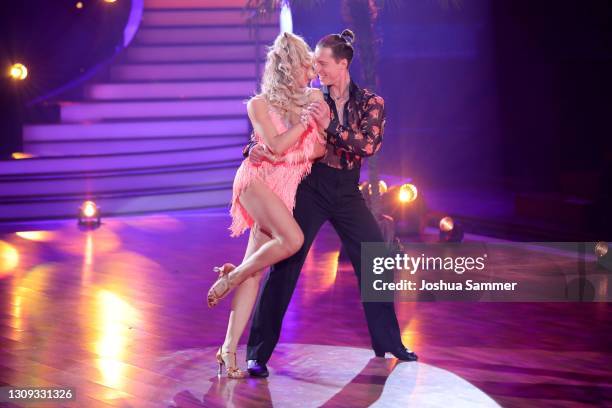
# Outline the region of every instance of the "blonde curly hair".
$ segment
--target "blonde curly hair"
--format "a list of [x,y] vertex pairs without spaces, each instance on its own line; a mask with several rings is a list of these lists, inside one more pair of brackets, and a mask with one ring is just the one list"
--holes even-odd
[[304,74],[304,70],[312,70],[313,62],[312,50],[301,36],[286,32],[280,34],[268,50],[261,86],[261,94],[271,106],[275,107],[281,115],[286,116],[288,112],[303,108],[308,104],[307,89],[300,86],[296,79]]

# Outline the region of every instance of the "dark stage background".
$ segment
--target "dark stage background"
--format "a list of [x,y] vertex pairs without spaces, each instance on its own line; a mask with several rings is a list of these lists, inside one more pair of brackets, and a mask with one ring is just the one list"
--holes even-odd
[[[69,0],[19,0],[0,3],[0,63],[3,70],[0,81],[0,124],[2,128],[0,135],[0,160],[9,158],[12,152],[21,151],[21,123],[45,119],[45,114],[40,112],[43,101],[28,108],[25,107],[37,99],[44,99],[50,97],[52,93],[91,71],[96,65],[113,56],[119,47],[130,8],[130,2],[120,1],[110,7],[102,1],[86,1],[81,9],[76,8],[77,1]],[[24,83],[14,83],[5,74],[6,68],[16,61],[23,63],[32,71]],[[66,99],[75,89],[71,88],[66,92],[57,95]]]
[[[447,1],[411,0],[385,2],[376,26],[381,39],[377,90],[386,100],[388,122],[379,163],[383,174],[414,181],[432,209],[472,221],[473,230],[486,224],[480,232],[525,238],[529,229],[541,230],[540,239],[610,239],[611,134],[612,48],[612,2],[604,0],[572,1],[482,0]],[[0,120],[3,128],[1,156],[4,160],[20,148],[21,121],[52,122],[53,100],[24,109],[24,104],[69,82],[116,53],[131,2],[117,2],[115,7],[105,7],[102,2],[86,2],[86,8],[75,11],[74,2],[27,1],[3,3],[0,14],[1,56],[3,64],[18,57],[36,70],[18,90],[3,77]],[[348,27],[342,16],[340,0],[293,1],[294,32],[303,35],[312,46],[321,36]],[[361,62],[358,54],[352,66],[353,76],[360,82]],[[82,98],[81,87],[59,97],[66,100]],[[503,232],[512,224],[513,233]],[[360,29],[353,27],[360,41]]]
[[[538,211],[542,195],[553,222],[563,223],[567,214],[555,214],[555,200],[590,200],[588,227],[607,233],[611,225],[607,213],[611,207],[609,199],[612,126],[608,119],[612,106],[609,96],[612,89],[612,43],[611,39],[612,3],[608,1],[529,1],[513,0],[444,2],[413,0],[387,3],[380,16],[378,26],[381,39],[379,71],[379,92],[385,97],[388,117],[381,163],[382,173],[401,174],[430,189],[462,189],[523,194],[528,200],[526,213]],[[346,25],[342,18],[340,1],[323,1],[316,7],[294,6],[295,30],[313,44],[325,33],[341,31]],[[351,70],[359,82],[359,57]]]

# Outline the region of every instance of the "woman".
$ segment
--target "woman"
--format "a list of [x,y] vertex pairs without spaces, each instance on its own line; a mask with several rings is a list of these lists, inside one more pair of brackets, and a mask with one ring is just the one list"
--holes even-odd
[[220,275],[208,292],[207,301],[209,307],[213,307],[233,289],[237,288],[232,304],[225,341],[216,354],[220,375],[224,365],[229,378],[243,378],[247,374],[236,367],[236,350],[238,341],[246,326],[256,299],[260,280],[264,269],[292,255],[299,250],[303,243],[303,234],[292,215],[297,187],[300,182],[310,171],[313,160],[324,155],[326,141],[322,137],[323,131],[319,129],[307,110],[308,104],[323,100],[323,95],[318,89],[308,88],[308,83],[314,76],[312,53],[309,47],[301,37],[286,32],[278,36],[268,53],[261,86],[262,92],[250,99],[247,105],[248,116],[253,126],[255,139],[266,146],[269,152],[268,159],[258,166],[253,165],[248,159],[242,163],[236,174],[233,186],[231,237],[239,236],[250,227],[250,236],[243,262],[237,266],[227,263],[215,269]]

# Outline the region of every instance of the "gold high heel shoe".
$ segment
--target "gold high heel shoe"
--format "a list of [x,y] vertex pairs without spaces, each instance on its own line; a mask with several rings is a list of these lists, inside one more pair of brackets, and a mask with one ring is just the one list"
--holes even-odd
[[[220,300],[228,294],[232,288],[230,284],[229,273],[236,268],[233,264],[229,263],[225,263],[222,267],[214,267],[212,270],[219,273],[218,279],[215,281],[209,290],[207,296],[207,304],[209,308],[216,306]],[[218,284],[220,286],[219,290],[215,290]]]
[[[228,378],[237,379],[241,379],[246,377],[248,373],[237,368],[236,356],[236,352],[222,352],[222,347],[220,347],[216,353],[216,357],[218,364],[218,376],[222,376],[223,367],[225,367]],[[230,365],[230,357],[233,357],[233,365]]]

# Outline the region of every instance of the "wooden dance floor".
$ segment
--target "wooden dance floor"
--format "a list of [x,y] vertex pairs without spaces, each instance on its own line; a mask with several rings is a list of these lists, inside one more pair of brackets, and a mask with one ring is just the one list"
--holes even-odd
[[[361,407],[372,406],[459,407],[563,407],[612,406],[612,305],[605,303],[398,303],[397,308],[404,343],[420,355],[419,363],[399,362],[388,354],[386,359],[376,358],[371,350],[355,277],[348,262],[339,260],[339,240],[331,227],[325,226],[310,252],[285,320],[281,341],[269,364],[271,375],[266,379],[229,380],[217,377],[214,353],[223,340],[230,302],[226,300],[217,308],[209,311],[204,302],[205,293],[215,278],[212,267],[227,261],[240,262],[247,241],[228,237],[229,218],[224,214],[196,213],[108,219],[95,231],[80,231],[74,221],[34,225],[0,233],[0,387],[75,387],[76,401],[60,403],[8,403],[3,406],[154,407],[268,407]],[[239,349],[239,364],[244,367],[246,332]]]

